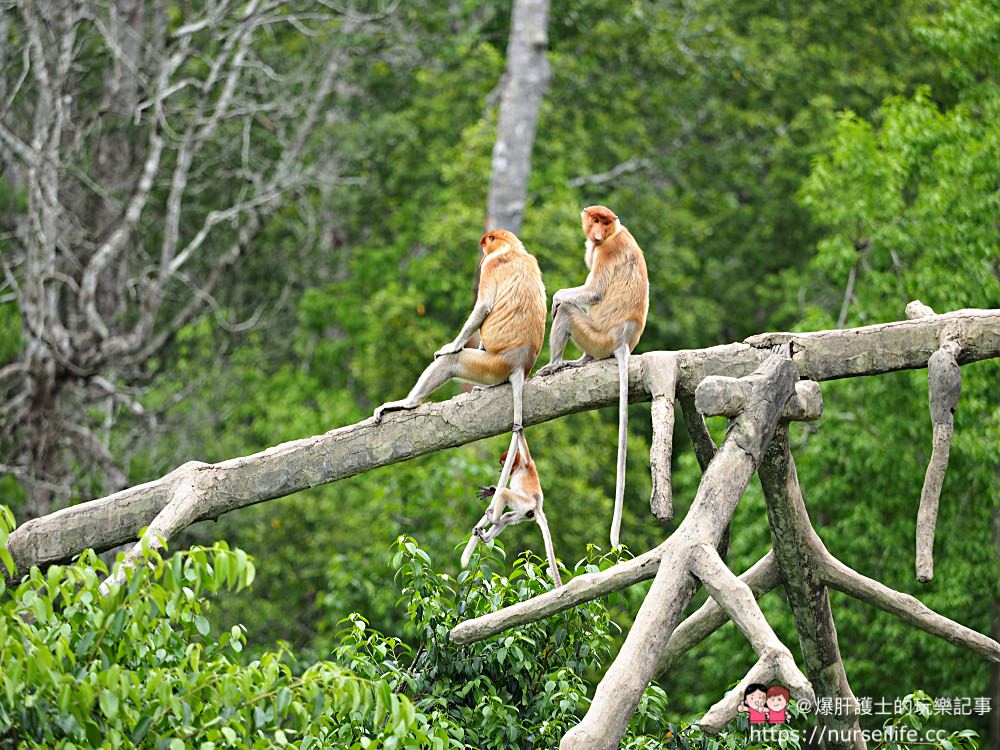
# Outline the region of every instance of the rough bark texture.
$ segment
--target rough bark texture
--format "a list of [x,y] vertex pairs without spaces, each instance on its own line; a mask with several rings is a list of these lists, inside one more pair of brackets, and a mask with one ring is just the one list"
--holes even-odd
[[[320,435],[279,445],[252,455],[198,468],[199,484],[207,489],[193,520],[213,519],[227,512],[410,458],[495,435],[509,430],[509,386],[498,386],[418,408],[412,412],[389,414],[379,426],[370,419]],[[966,310],[909,321],[810,334],[773,333],[748,339],[760,345],[741,343],[677,352],[677,387],[687,425],[705,424],[686,404],[699,382],[709,375],[743,376],[752,372],[768,355],[772,341],[791,340],[793,361],[800,377],[821,380],[925,367],[945,329],[962,331],[960,364],[1000,356],[1000,310]],[[67,560],[89,547],[102,550],[133,541],[173,497],[173,477],[169,476],[27,522],[12,533],[7,545],[20,569]],[[616,404],[618,388],[615,362],[601,361],[526,382],[524,400],[524,425],[534,424],[579,411]],[[645,355],[630,357],[630,401],[648,401],[651,396],[645,377]],[[711,440],[704,431],[697,442],[699,461],[707,456]],[[838,358],[827,354],[827,349],[842,353]]]
[[547,31],[549,0],[515,0],[513,7],[505,73],[503,81],[496,142],[493,149],[491,175],[487,204],[487,228],[501,228],[520,233],[531,167],[531,156],[540,108],[551,76],[547,54],[548,42]]
[[828,594],[818,563],[828,554],[812,528],[799,487],[794,462],[789,449],[787,427],[780,427],[772,440],[759,474],[765,496],[774,552],[797,629],[806,670],[817,695],[833,699],[835,706],[849,706],[848,710],[818,715],[820,725],[846,740],[826,743],[829,750],[862,750],[865,744],[859,733],[858,706],[848,681],[840,655],[838,639]]
[[916,574],[919,581],[928,583],[933,577],[933,547],[940,496],[949,459],[955,412],[961,392],[961,372],[956,358],[960,351],[960,345],[954,341],[946,341],[930,358],[928,364],[929,402],[933,432],[932,454],[925,474],[917,520],[916,535]]
[[677,357],[671,353],[655,352],[644,356],[646,378],[651,396],[652,438],[650,448],[650,466],[652,481],[650,504],[651,511],[656,519],[666,525],[673,517],[671,475],[672,449],[674,421],[674,404],[677,376]]

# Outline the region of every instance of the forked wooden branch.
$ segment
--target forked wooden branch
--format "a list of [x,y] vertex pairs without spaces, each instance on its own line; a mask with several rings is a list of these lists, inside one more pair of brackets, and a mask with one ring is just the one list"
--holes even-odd
[[788,357],[775,353],[747,378],[753,383],[752,394],[745,411],[733,421],[729,434],[704,474],[698,492],[690,510],[675,532],[658,548],[662,550],[660,567],[620,651],[598,686],[588,711],[579,724],[565,735],[560,746],[564,750],[585,750],[617,747],[646,687],[654,676],[682,614],[696,588],[696,582],[690,568],[693,552],[700,545],[717,546],[776,426],[785,403],[793,392],[798,373]]
[[699,723],[704,730],[716,733],[736,717],[744,689],[755,682],[766,683],[776,680],[789,689],[794,698],[815,701],[815,695],[809,682],[796,665],[790,651],[778,638],[764,616],[750,588],[727,568],[714,547],[703,544],[692,548],[691,570],[706,588],[714,601],[721,606],[749,641],[760,658],[747,677],[722,700],[710,709]]
[[[671,636],[657,670],[657,675],[671,669],[679,657],[701,642],[729,621],[729,615],[714,599],[709,598],[699,609],[678,625]],[[756,600],[780,584],[780,576],[772,550],[739,577],[740,581],[747,586]]]

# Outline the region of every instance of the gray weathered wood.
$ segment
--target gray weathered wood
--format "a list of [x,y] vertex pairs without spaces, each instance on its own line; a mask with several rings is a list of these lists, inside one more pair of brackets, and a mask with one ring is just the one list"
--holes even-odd
[[746,684],[739,684],[705,714],[699,724],[705,731],[716,733],[736,718],[746,687],[753,682],[767,684],[774,680],[787,687],[796,699],[816,702],[812,686],[796,665],[789,649],[780,641],[761,611],[754,594],[746,583],[734,575],[724,563],[713,546],[702,544],[691,549],[691,570],[704,586],[714,601],[719,604],[746,637],[760,657],[761,674],[753,670],[745,677]]
[[[695,392],[695,405],[698,411],[707,416],[724,416],[732,418],[742,412],[750,394],[750,388],[746,380],[722,376],[708,376],[698,386]],[[787,403],[782,414],[782,420],[803,421],[816,421],[822,416],[823,404],[818,382],[810,380],[796,382],[795,391]]]
[[618,655],[597,687],[592,703],[583,719],[564,736],[560,746],[562,750],[610,750],[617,747],[646,687],[654,676],[682,614],[696,588],[696,581],[689,568],[692,552],[697,545],[717,546],[776,426],[785,403],[794,390],[797,372],[790,359],[775,354],[747,378],[754,382],[753,394],[744,412],[734,420],[727,438],[704,474],[692,507],[676,531],[661,545],[662,555],[660,567]]
[[677,376],[677,357],[673,353],[655,352],[644,355],[644,369],[651,396],[652,437],[650,447],[650,467],[652,482],[650,504],[651,512],[660,523],[665,524],[673,519],[671,472],[673,428],[674,424],[674,404]]
[[789,446],[787,427],[782,425],[776,432],[758,472],[765,497],[774,551],[787,598],[795,621],[806,670],[817,695],[833,699],[840,710],[818,716],[819,725],[835,732],[832,736],[844,739],[827,743],[828,750],[863,750],[865,743],[860,733],[858,704],[849,684],[840,654],[838,638],[822,570],[816,563],[828,554],[812,527],[803,500]]
[[945,474],[948,467],[955,412],[960,397],[962,378],[957,359],[961,346],[957,341],[947,341],[930,358],[928,364],[929,402],[933,432],[931,456],[926,470],[924,483],[922,488],[916,528],[916,574],[919,581],[928,583],[933,577],[933,549],[939,503]]
[[[505,385],[455,397],[447,402],[427,404],[411,412],[389,414],[379,426],[370,419],[320,435],[286,443],[249,456],[198,467],[198,486],[205,488],[204,497],[193,520],[213,519],[227,512],[400,461],[499,434],[509,429],[509,386]],[[963,346],[959,364],[1000,356],[1000,310],[967,310],[908,321],[809,334],[768,333],[740,343],[677,352],[677,389],[682,403],[704,377],[711,375],[743,376],[753,371],[768,355],[772,343],[791,340],[799,377],[821,380],[925,367],[943,332],[960,330]],[[88,548],[102,550],[133,541],[172,498],[173,474],[27,522],[12,533],[7,545],[19,568],[65,561]],[[525,385],[524,424],[531,425],[579,411],[615,404],[618,392],[615,362],[600,361],[542,378],[530,378]],[[649,401],[650,393],[644,375],[644,355],[630,357],[630,401]]]

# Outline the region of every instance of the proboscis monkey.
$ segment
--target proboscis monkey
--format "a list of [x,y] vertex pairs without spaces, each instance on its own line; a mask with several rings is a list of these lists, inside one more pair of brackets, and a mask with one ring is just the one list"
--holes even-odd
[[[483,255],[480,265],[480,281],[477,301],[468,319],[455,340],[435,352],[435,360],[425,370],[405,400],[385,403],[374,411],[375,422],[379,422],[386,411],[415,408],[428,395],[453,377],[485,387],[510,381],[513,393],[513,432],[506,462],[497,486],[506,487],[516,450],[518,433],[522,430],[522,394],[524,381],[536,361],[544,339],[546,311],[546,296],[538,263],[513,233],[505,230],[493,230],[483,235],[480,242]],[[463,349],[464,345],[478,329],[483,349]]]
[[[510,488],[504,488],[502,484],[495,487],[481,487],[478,495],[483,498],[493,498],[483,517],[474,528],[470,539],[462,555],[462,566],[466,568],[478,541],[488,542],[495,538],[507,526],[516,524],[528,519],[534,519],[541,530],[548,562],[556,588],[562,585],[550,532],[543,509],[543,494],[535,464],[531,458],[527,443],[522,433],[518,433],[518,447],[513,460],[513,468],[510,478]],[[505,465],[509,454],[505,453],[500,459],[500,464]],[[503,512],[506,507],[512,508],[507,512]],[[485,528],[492,523],[492,528]]]
[[[581,215],[586,241],[585,261],[589,274],[584,286],[556,291],[552,303],[553,319],[550,336],[551,362],[537,373],[547,375],[569,366],[577,366],[614,355],[618,363],[620,388],[619,409],[619,434],[615,502],[610,537],[612,547],[618,547],[624,491],[628,412],[628,360],[644,329],[649,305],[648,277],[643,253],[633,237],[610,209],[599,205],[585,208]],[[561,359],[569,338],[585,353],[580,359],[568,362]]]

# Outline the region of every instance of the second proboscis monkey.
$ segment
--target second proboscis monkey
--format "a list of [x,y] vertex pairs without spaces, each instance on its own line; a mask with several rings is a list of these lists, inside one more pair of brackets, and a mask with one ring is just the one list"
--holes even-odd
[[[508,489],[503,486],[481,488],[479,494],[483,499],[492,497],[492,501],[482,518],[476,526],[462,556],[462,566],[467,567],[471,554],[479,541],[488,542],[495,538],[505,527],[533,518],[540,528],[552,577],[557,588],[562,586],[551,535],[543,509],[543,494],[536,466],[532,459],[524,435],[520,433]],[[506,463],[509,453],[505,453],[500,459],[501,466]],[[511,507],[510,511],[504,512],[505,507]],[[492,528],[486,529],[492,523]]]
[[[552,303],[553,320],[550,337],[551,362],[537,373],[546,375],[569,366],[576,366],[614,355],[618,363],[620,391],[619,396],[619,435],[615,501],[610,537],[612,547],[618,547],[624,491],[628,412],[628,360],[644,329],[649,305],[648,277],[643,253],[628,229],[621,224],[616,214],[606,207],[598,205],[585,208],[581,215],[586,241],[585,262],[590,274],[583,286],[556,291]],[[584,353],[580,359],[568,362],[563,360],[564,349],[570,337]]]
[[[488,386],[510,381],[513,393],[513,433],[507,459],[497,486],[504,487],[509,477],[516,452],[518,434],[522,429],[522,394],[524,381],[536,361],[544,340],[546,311],[546,296],[538,263],[513,233],[505,230],[493,230],[483,235],[480,241],[482,251],[478,297],[471,314],[455,340],[435,352],[435,360],[427,367],[405,399],[384,404],[376,409],[374,416],[377,423],[386,411],[415,408],[428,395],[449,380],[454,378],[480,385]],[[483,349],[462,348],[478,329]]]

